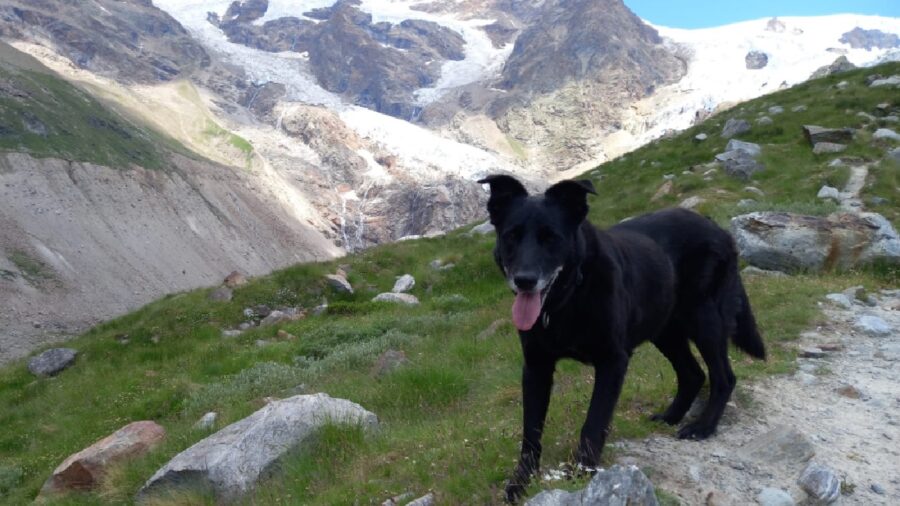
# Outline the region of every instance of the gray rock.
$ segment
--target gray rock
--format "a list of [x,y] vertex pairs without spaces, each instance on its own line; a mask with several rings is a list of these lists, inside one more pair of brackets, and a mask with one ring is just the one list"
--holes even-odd
[[810,79],[815,79],[838,73],[845,72],[857,67],[846,58],[847,57],[842,55],[837,58],[830,64],[819,68],[811,74]]
[[745,57],[745,65],[747,69],[755,70],[764,68],[768,62],[768,57],[766,53],[759,51],[754,50],[748,52]]
[[[245,331],[255,327],[256,326],[255,322],[249,321],[251,322],[242,322],[242,323],[238,325],[237,330],[240,331]],[[224,332],[223,335],[225,335]]]
[[768,126],[773,124],[775,122],[768,116],[763,116],[758,119],[757,119],[756,123],[761,126]]
[[226,286],[220,286],[213,290],[209,295],[209,299],[213,301],[226,302],[232,300],[233,294],[232,290]]
[[574,506],[593,505],[616,506],[658,506],[653,486],[647,477],[635,466],[624,467],[616,465],[606,470],[599,470],[583,490],[575,492],[568,492],[560,490],[552,490],[542,492],[526,502],[526,506]]
[[447,270],[452,268],[456,265],[452,263],[446,263],[440,259],[435,259],[429,264],[432,269],[437,270]]
[[768,108],[768,113],[772,115],[776,115],[780,114],[784,112],[784,107],[780,106],[775,105],[777,106],[772,106]]
[[877,261],[900,264],[900,237],[889,222],[882,216],[874,213],[838,213],[825,217],[806,216],[779,212],[755,212],[732,218],[731,226],[740,254],[747,262],[760,268],[788,272],[803,270],[819,271],[836,268],[851,268]]
[[757,276],[780,277],[785,277],[788,275],[783,272],[773,270],[769,270],[761,269],[757,267],[751,265],[746,267],[741,271],[744,276]]
[[757,202],[756,200],[752,199],[741,199],[737,204],[738,207],[742,208],[746,208],[754,206]]
[[435,498],[433,493],[428,493],[426,495],[412,501],[405,506],[433,506],[435,503]]
[[753,193],[761,197],[765,197],[765,193],[761,190],[760,189],[753,186],[748,186],[743,189],[746,192]]
[[807,110],[807,106],[802,104],[800,105],[795,106],[790,110],[793,112],[803,112]]
[[877,118],[874,116],[865,112],[861,111],[857,112],[857,116],[869,122],[875,122]]
[[353,289],[351,285],[344,276],[339,275],[335,274],[330,274],[325,276],[328,283],[333,289],[339,293],[353,294],[354,293]]
[[887,78],[877,79],[873,81],[870,85],[870,87],[895,86],[900,85],[900,75],[894,75]]
[[843,144],[827,142],[817,142],[813,147],[813,154],[823,154],[836,153],[843,152],[847,146]]
[[730,139],[726,146],[726,151],[739,150],[743,151],[752,156],[755,157],[759,156],[761,153],[761,149],[759,145],[755,143],[747,142],[735,139]]
[[839,498],[841,490],[841,479],[828,467],[822,464],[815,462],[810,462],[802,472],[797,482],[800,487],[809,495],[814,504],[828,504],[835,501]]
[[747,132],[751,130],[751,126],[750,123],[743,119],[731,118],[726,121],[721,134],[721,137],[726,138],[730,138]]
[[273,310],[266,317],[261,320],[259,326],[262,327],[274,325],[282,322],[288,319],[287,315],[283,312],[279,310]]
[[878,139],[887,139],[896,141],[900,141],[900,134],[890,129],[884,128],[879,128],[873,133],[873,138]]
[[696,142],[700,142],[705,141],[708,137],[706,133],[700,133],[696,135],[695,134],[694,139]]
[[698,196],[692,196],[683,200],[678,206],[685,209],[693,209],[704,202],[706,200]]
[[418,305],[419,301],[416,297],[410,294],[389,292],[387,293],[382,293],[373,298],[372,300],[378,302],[386,302],[403,304],[408,305]]
[[397,293],[403,293],[407,292],[412,289],[415,285],[415,280],[413,276],[409,274],[405,274],[397,279],[392,289],[392,292]]
[[28,370],[33,374],[39,376],[53,376],[65,369],[73,364],[79,351],[68,348],[55,348],[46,351],[30,359],[28,365]]
[[886,493],[885,489],[879,484],[875,483],[874,483],[870,485],[870,489],[875,493],[879,495],[885,495]]
[[328,423],[357,424],[369,430],[377,428],[378,420],[374,414],[347,400],[333,398],[325,394],[296,396],[271,402],[250,416],[228,426],[195,444],[177,455],[154,474],[137,494],[140,501],[170,488],[212,489],[221,501],[235,500],[253,488],[260,477],[286,453],[299,445],[319,428]]
[[795,502],[789,493],[783,490],[775,488],[768,487],[761,490],[759,494],[756,497],[756,501],[762,506],[794,506]]
[[739,454],[748,459],[766,463],[777,462],[798,463],[807,461],[814,456],[815,452],[814,448],[808,439],[793,427],[780,426],[768,432],[758,436],[739,449]]
[[799,350],[799,356],[803,358],[821,358],[827,356],[826,352],[821,349],[817,347],[804,347]]
[[894,331],[886,321],[879,317],[871,315],[864,315],[859,317],[854,324],[854,328],[859,331],[872,336],[888,336]]
[[472,228],[469,233],[471,235],[486,235],[494,232],[495,228],[488,220]]
[[836,89],[842,90],[846,89],[849,85],[849,82],[845,81],[838,82],[835,86]]
[[207,412],[194,424],[194,428],[200,430],[209,430],[213,428],[217,419],[218,415],[216,412]]
[[839,189],[825,185],[820,188],[816,198],[823,199],[832,199],[836,201],[840,199],[840,194]]
[[730,176],[745,180],[749,180],[754,174],[765,169],[764,165],[756,160],[752,155],[745,151],[737,149],[718,154],[715,157],[717,162],[722,166],[724,171]]
[[837,129],[820,127],[815,125],[803,125],[802,129],[805,137],[812,147],[821,142],[838,143],[843,143],[852,141],[853,137],[853,130],[848,128]]
[[895,163],[900,163],[900,147],[889,150],[887,153],[888,158],[892,159]]
[[842,307],[848,309],[852,308],[853,304],[850,298],[848,298],[845,294],[841,293],[834,293],[826,295],[826,299],[830,302],[834,304]]
[[378,357],[372,371],[373,375],[378,376],[382,376],[397,369],[408,362],[405,352],[398,350],[387,350]]
[[228,338],[232,338],[240,336],[243,332],[240,330],[223,330],[222,332],[222,336]]

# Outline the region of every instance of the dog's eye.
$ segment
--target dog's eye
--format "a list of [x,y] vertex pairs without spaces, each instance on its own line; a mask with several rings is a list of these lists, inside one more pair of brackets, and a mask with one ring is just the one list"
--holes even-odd
[[548,228],[541,228],[538,232],[538,241],[545,244],[554,242],[558,240],[559,236],[552,230]]

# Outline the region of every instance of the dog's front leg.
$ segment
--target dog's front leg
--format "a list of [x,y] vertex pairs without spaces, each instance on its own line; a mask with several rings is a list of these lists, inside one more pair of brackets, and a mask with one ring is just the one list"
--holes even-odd
[[582,428],[576,458],[577,462],[583,466],[591,468],[597,467],[609,429],[614,409],[621,391],[628,364],[628,356],[624,351],[607,357],[602,361],[595,364],[595,378],[592,396],[586,420]]
[[523,370],[522,382],[524,415],[523,428],[523,436],[519,460],[516,468],[506,487],[506,497],[508,502],[515,502],[523,493],[531,477],[539,470],[542,447],[541,438],[552,388],[555,363],[544,359],[529,361],[527,356]]

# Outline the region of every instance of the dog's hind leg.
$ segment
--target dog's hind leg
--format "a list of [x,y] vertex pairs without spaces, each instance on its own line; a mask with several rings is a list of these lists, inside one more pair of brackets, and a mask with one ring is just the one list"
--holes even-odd
[[676,373],[677,379],[677,391],[674,399],[668,408],[663,412],[652,415],[651,420],[662,421],[670,425],[678,424],[690,408],[705,381],[705,374],[692,353],[686,334],[678,329],[666,329],[654,343],[654,344],[671,363]]
[[507,501],[511,503],[516,501],[523,493],[532,476],[539,470],[542,448],[541,439],[552,387],[555,365],[554,361],[534,359],[530,360],[526,355],[526,363],[523,369],[522,382],[524,418],[521,451],[517,466],[505,489]]
[[684,439],[705,439],[714,433],[736,383],[736,379],[731,367],[728,355],[727,337],[728,329],[714,304],[710,303],[699,306],[697,313],[697,326],[695,342],[707,366],[710,379],[710,391],[709,402],[697,420],[686,425],[678,431],[678,437]]

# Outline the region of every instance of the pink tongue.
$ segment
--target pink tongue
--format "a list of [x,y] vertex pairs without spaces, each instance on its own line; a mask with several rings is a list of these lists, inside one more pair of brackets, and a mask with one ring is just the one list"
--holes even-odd
[[540,293],[524,293],[520,292],[516,296],[512,309],[512,316],[513,322],[517,329],[525,331],[529,330],[533,327],[539,316],[541,308]]

